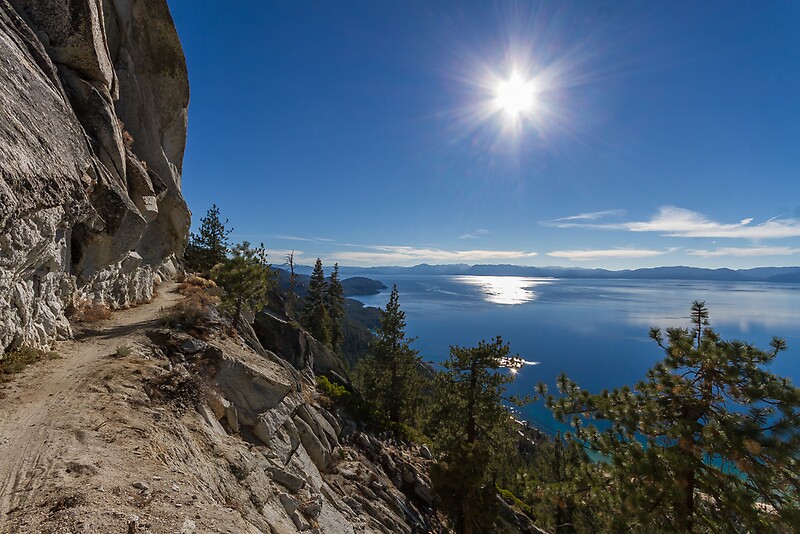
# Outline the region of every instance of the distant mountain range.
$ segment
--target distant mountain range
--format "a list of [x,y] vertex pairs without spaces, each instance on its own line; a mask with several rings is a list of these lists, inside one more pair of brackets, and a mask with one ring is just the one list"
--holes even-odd
[[[800,266],[792,267],[765,267],[733,270],[725,268],[712,269],[678,266],[613,271],[615,270],[559,267],[534,267],[503,264],[483,265],[450,264],[438,265],[420,264],[412,267],[387,266],[383,267],[339,267],[342,277],[359,276],[398,275],[481,275],[599,279],[662,279],[685,280],[738,281],[783,283],[800,283]],[[309,266],[297,266],[296,271],[309,274],[313,268]]]

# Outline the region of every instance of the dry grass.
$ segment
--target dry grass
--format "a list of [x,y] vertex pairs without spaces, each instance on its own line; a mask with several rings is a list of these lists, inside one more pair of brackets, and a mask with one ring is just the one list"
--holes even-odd
[[183,289],[184,290],[190,287],[195,287],[202,288],[207,290],[217,288],[217,284],[212,280],[208,279],[195,275],[190,275],[183,280],[183,283],[179,285],[179,290],[183,295]]
[[82,303],[72,310],[69,316],[72,321],[80,323],[96,323],[110,318],[112,312],[108,306],[99,302],[89,302],[87,301]]
[[124,145],[127,149],[132,147],[134,142],[134,138],[132,136],[128,131],[123,129],[122,132],[122,137]]
[[218,297],[205,288],[185,283],[180,285],[178,290],[185,298],[170,308],[162,312],[162,317],[167,324],[174,325],[195,326],[208,316],[210,306],[218,301]]
[[121,119],[117,118],[118,127],[121,131],[124,146],[129,149],[131,148],[134,142],[133,136],[125,129],[125,125]]

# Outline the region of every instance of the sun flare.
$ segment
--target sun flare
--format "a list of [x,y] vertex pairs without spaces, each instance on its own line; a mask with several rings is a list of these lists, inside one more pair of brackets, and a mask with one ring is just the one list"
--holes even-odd
[[535,99],[534,86],[532,82],[524,80],[516,71],[507,80],[503,80],[498,83],[495,92],[496,97],[495,102],[498,109],[503,111],[509,116],[513,118],[517,118],[523,113],[531,111],[533,107]]

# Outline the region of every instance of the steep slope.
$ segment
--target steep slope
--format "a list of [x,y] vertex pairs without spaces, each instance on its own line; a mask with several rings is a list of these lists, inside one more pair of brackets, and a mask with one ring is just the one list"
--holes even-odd
[[213,309],[209,310],[211,320],[186,328],[165,328],[159,311],[180,299],[172,286],[163,284],[152,303],[115,313],[110,320],[78,333],[77,339],[56,344],[61,358],[32,366],[14,382],[1,388],[0,433],[0,532],[216,532],[287,533],[426,532],[442,530],[439,518],[432,512],[426,458],[417,447],[392,444],[360,431],[356,422],[329,408],[316,391],[311,366],[299,370],[256,343],[253,347],[226,334],[227,325],[216,322]]
[[165,0],[0,0],[0,349],[22,345],[41,345],[72,335],[65,310],[93,300],[114,308],[150,299],[154,280],[175,273],[172,255],[181,253],[186,238],[190,215],[180,192],[180,175],[185,142],[188,99],[188,80],[183,53]]

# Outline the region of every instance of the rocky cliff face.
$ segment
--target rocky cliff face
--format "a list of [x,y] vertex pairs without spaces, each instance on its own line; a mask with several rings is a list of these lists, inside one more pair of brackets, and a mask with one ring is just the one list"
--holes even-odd
[[114,309],[151,298],[154,280],[175,273],[174,256],[183,250],[191,217],[180,191],[181,166],[185,143],[189,88],[184,55],[165,0],[0,0],[0,349],[26,344],[41,345],[72,335],[65,313],[70,308],[97,301]]

